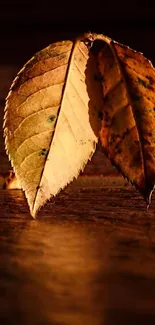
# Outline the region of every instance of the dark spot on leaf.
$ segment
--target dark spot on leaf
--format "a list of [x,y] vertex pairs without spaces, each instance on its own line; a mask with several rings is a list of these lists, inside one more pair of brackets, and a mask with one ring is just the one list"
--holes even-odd
[[153,84],[153,78],[150,76],[146,75],[145,77],[150,81],[150,84]]
[[115,153],[120,154],[122,153],[122,149],[120,148],[116,148],[115,151]]
[[80,142],[81,145],[85,145],[87,143],[81,139]]
[[130,133],[130,129],[128,128],[123,132],[122,137],[123,140],[126,136],[127,135]]
[[55,116],[54,115],[50,115],[48,118],[48,122],[53,122],[55,120]]
[[142,99],[141,98],[141,96],[136,94],[132,95],[132,100],[135,101]]
[[49,150],[48,150],[45,148],[43,148],[40,153],[40,154],[38,155],[47,157]]
[[130,58],[130,56],[126,53],[124,53],[124,57],[126,58]]
[[153,109],[155,112],[155,107]]
[[101,82],[103,81],[103,78],[101,74],[98,74],[94,73],[93,75],[93,79],[96,81]]
[[103,114],[102,110],[99,110],[98,113],[98,119],[101,120],[103,119]]
[[148,88],[148,86],[145,80],[142,79],[138,77],[137,80],[139,84],[146,88]]

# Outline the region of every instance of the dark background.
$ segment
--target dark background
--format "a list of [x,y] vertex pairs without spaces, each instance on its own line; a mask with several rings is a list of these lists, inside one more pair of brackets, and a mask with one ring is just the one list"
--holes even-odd
[[[21,67],[38,51],[55,41],[73,38],[84,32],[90,32],[102,33],[141,52],[155,64],[155,9],[147,1],[147,7],[142,5],[139,1],[130,0],[123,3],[119,1],[112,2],[110,1],[106,2],[97,0],[93,1],[58,1],[46,1],[27,0],[15,1],[1,0],[0,3],[0,129],[2,129],[3,110],[5,103],[5,99],[12,81]],[[105,158],[99,146],[97,151],[91,162],[86,166],[85,173],[103,173],[115,171]],[[1,173],[6,172],[10,166],[4,150],[2,131],[0,131],[0,145],[1,167]]]
[[123,3],[119,1],[112,2],[98,1],[100,0],[92,1],[61,1],[57,0],[53,1],[40,1],[33,0],[15,1],[1,0],[0,5],[0,24],[2,48],[0,57],[3,62],[6,62],[22,64],[37,51],[46,46],[53,41],[64,38],[73,37],[82,32],[92,31],[100,33],[104,33],[121,42],[126,43],[130,46],[145,52],[146,56],[153,60],[155,53],[155,49],[153,48],[155,27],[154,16],[155,18],[155,9],[147,1],[147,7],[143,6],[140,1],[127,1]]

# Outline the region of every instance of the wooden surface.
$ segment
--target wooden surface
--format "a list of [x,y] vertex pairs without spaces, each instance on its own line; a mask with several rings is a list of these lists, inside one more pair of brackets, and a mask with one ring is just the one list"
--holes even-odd
[[6,190],[0,191],[0,320],[0,324],[41,325],[82,325],[86,324],[97,325],[128,325],[155,324],[155,197],[148,212],[143,200],[133,187],[128,186],[119,179],[108,187],[105,181],[91,178],[87,180],[81,179],[69,186],[41,210],[37,220],[31,219],[24,195],[21,190]]

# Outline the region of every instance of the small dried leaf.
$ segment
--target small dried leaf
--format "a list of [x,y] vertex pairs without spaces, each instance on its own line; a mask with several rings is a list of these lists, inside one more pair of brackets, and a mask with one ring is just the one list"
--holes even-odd
[[93,56],[89,52],[88,48],[81,38],[74,42],[70,41],[64,41],[53,44],[36,54],[23,68],[19,73],[12,86],[6,102],[4,127],[6,147],[8,153],[17,178],[25,192],[32,216],[35,217],[37,212],[44,203],[55,195],[77,176],[84,167],[94,152],[97,141],[100,124],[98,117],[98,111],[103,107],[101,85],[93,80],[94,73],[97,73],[97,64]]

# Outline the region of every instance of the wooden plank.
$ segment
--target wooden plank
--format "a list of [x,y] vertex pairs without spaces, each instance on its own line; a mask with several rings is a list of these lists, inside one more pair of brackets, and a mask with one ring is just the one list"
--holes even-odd
[[106,186],[94,187],[84,185],[78,188],[70,186],[62,192],[41,211],[38,220],[32,220],[29,214],[27,204],[23,194],[21,190],[0,191],[0,251],[1,255],[0,268],[0,321],[4,324],[36,325],[40,324],[53,325],[57,324],[76,325],[88,324],[99,325],[104,322],[108,325],[113,324],[128,325],[155,324],[155,222],[154,215],[155,203],[152,204],[151,209],[147,211],[143,200],[133,188],[122,187],[108,188]]

